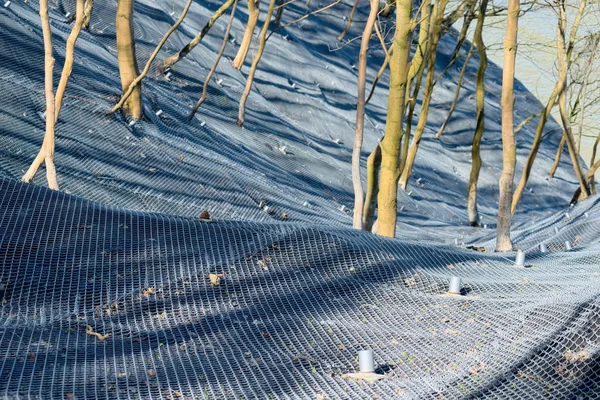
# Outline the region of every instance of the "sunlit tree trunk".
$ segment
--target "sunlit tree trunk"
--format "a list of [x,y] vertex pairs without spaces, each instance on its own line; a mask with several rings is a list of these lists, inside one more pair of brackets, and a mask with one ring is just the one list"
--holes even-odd
[[28,170],[21,179],[28,183],[32,181],[40,166],[45,162],[48,187],[55,190],[59,189],[54,161],[55,145],[55,125],[58,118],[67,84],[71,73],[74,59],[74,47],[82,27],[84,15],[84,0],[77,0],[76,7],[75,23],[67,40],[65,54],[65,61],[55,97],[53,86],[53,73],[55,61],[53,57],[51,30],[48,13],[48,0],[41,0],[39,13],[41,19],[44,47],[45,94],[46,102],[46,125],[45,134],[41,148]]
[[[406,94],[408,106],[408,112],[406,120],[406,128],[404,134],[400,159],[400,172],[401,174],[406,163],[412,128],[412,121],[422,80],[429,49],[430,36],[431,14],[430,10],[431,0],[423,0],[419,20],[420,18],[418,44],[412,60],[411,59],[408,75],[408,81],[406,87]],[[416,77],[416,79],[412,93],[412,97],[410,94],[413,81]],[[436,11],[439,3],[437,0],[434,7],[434,14]]]
[[511,209],[516,158],[516,145],[514,135],[514,117],[513,113],[514,99],[514,86],[515,64],[517,49],[518,17],[520,9],[520,0],[509,0],[506,33],[504,45],[504,57],[501,104],[502,112],[502,135],[503,157],[503,168],[499,182],[499,197],[496,251],[511,251],[513,247],[510,236],[510,229],[512,220]]
[[158,54],[170,36],[179,26],[182,22],[190,9],[193,0],[188,0],[181,15],[178,19],[165,34],[154,50],[153,52],[147,61],[143,70],[134,80],[132,80],[122,96],[115,106],[111,109],[109,113],[113,113],[115,112],[125,105],[129,98],[140,85],[142,80],[146,77],[149,72],[151,65],[158,55]]
[[263,26],[259,36],[259,47],[253,59],[252,64],[247,79],[245,89],[240,100],[237,124],[239,127],[243,126],[245,119],[245,104],[250,93],[257,67],[263,54],[266,42],[266,36],[274,9],[276,0],[271,0]]
[[92,13],[93,12],[94,0],[86,0],[85,3],[84,10],[83,29],[88,30],[90,25]]
[[[566,90],[566,76],[568,67],[570,63],[572,47],[570,46],[571,51],[568,52],[563,71],[559,73],[559,77],[538,123],[530,152],[524,166],[522,174],[513,196],[511,207],[511,214],[514,215],[519,202],[523,194],[529,178],[533,164],[540,146],[544,129],[547,121],[560,93]],[[586,0],[581,1],[579,11],[570,34],[570,42],[574,42],[581,17],[585,8]],[[565,57],[564,53],[565,51],[564,28],[562,37],[561,39],[560,26],[561,22],[559,17],[559,31],[557,35],[557,53],[560,65],[560,59]],[[564,145],[562,139],[559,147],[561,152]],[[564,71],[564,79],[561,78]]]
[[374,217],[374,213],[376,206],[379,189],[379,173],[381,165],[381,148],[379,142],[367,159],[367,187],[364,204],[362,225],[364,230],[371,231],[373,227]]
[[[437,47],[440,37],[440,32],[445,10],[448,0],[439,0],[439,4],[435,7],[431,18],[432,24],[429,37],[430,42],[428,52],[428,67],[425,88],[419,118],[411,144],[407,154],[405,163],[400,177],[399,184],[402,189],[406,190],[421,139],[426,126],[431,97],[432,96],[435,73],[435,66],[437,51]],[[416,95],[412,97],[416,100]],[[409,114],[409,122],[411,117]]]
[[343,32],[339,35],[337,39],[338,41],[342,41],[351,27],[354,15],[358,5],[359,0],[354,0],[354,3],[350,13],[348,19],[346,26]]
[[362,229],[362,216],[364,196],[360,173],[360,166],[363,138],[364,122],[365,100],[366,72],[367,68],[367,57],[369,42],[377,16],[379,0],[370,0],[370,13],[362,35],[360,50],[359,54],[357,107],[356,118],[356,129],[352,157],[352,177],[355,200],[354,203],[353,228],[357,229]]
[[192,120],[192,119],[199,108],[207,98],[208,85],[219,63],[227,45],[230,32],[234,18],[237,5],[237,0],[235,0],[231,13],[229,21],[225,32],[220,50],[204,82],[201,96],[200,98],[188,116],[188,120]]
[[395,237],[397,214],[397,190],[398,186],[400,145],[403,132],[403,119],[405,107],[405,98],[408,75],[408,60],[410,44],[411,14],[412,4],[411,0],[396,0],[396,29],[393,49],[390,61],[390,78],[385,136],[381,142],[381,161],[378,198],[377,202],[378,206],[378,234],[382,236]]
[[474,34],[474,43],[477,48],[480,60],[476,78],[476,126],[472,146],[472,163],[470,176],[468,186],[467,207],[469,222],[470,226],[479,226],[480,220],[477,205],[477,192],[478,180],[481,167],[480,145],[485,129],[485,113],[484,109],[485,99],[485,89],[484,80],[487,67],[487,58],[486,49],[482,35],[488,0],[482,0],[480,6],[477,22]]
[[[117,4],[116,25],[116,30],[117,52],[120,77],[123,93],[125,93],[133,81],[138,77],[139,73],[135,52],[135,39],[133,25],[133,0],[118,0]],[[142,116],[141,83],[135,87],[125,103],[124,108],[129,115],[135,119],[140,119]]]
[[559,10],[559,22],[558,49],[559,54],[558,61],[559,79],[563,81],[562,85],[562,89],[559,95],[559,109],[565,137],[570,156],[581,191],[580,199],[583,199],[589,196],[588,188],[582,170],[578,153],[577,153],[567,112],[566,107],[567,73],[568,66],[565,42],[565,35],[567,19],[566,14],[566,7],[565,0],[559,0],[558,8]]
[[212,16],[200,32],[187,44],[179,51],[165,59],[162,64],[162,69],[166,70],[174,65],[182,59],[194,49],[203,39],[215,23],[231,6],[235,0],[226,0]]
[[244,35],[237,54],[235,58],[231,63],[233,67],[237,69],[241,69],[243,65],[250,47],[252,41],[253,33],[255,29],[258,19],[259,15],[259,0],[248,0],[248,21],[245,30]]

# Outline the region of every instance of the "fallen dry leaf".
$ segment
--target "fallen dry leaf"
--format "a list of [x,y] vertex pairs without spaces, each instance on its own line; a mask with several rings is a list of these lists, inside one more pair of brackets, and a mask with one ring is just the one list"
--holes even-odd
[[211,273],[210,272],[209,277],[211,284],[215,285],[215,286],[219,285],[221,280],[222,274],[215,274]]

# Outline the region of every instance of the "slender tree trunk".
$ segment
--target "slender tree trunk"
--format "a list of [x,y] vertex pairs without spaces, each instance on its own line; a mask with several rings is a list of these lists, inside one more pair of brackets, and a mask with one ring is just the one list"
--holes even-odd
[[568,65],[565,42],[565,33],[567,20],[565,0],[559,0],[558,8],[559,10],[559,19],[558,50],[559,54],[558,59],[559,79],[563,81],[562,89],[559,95],[559,109],[570,157],[574,168],[575,174],[580,185],[581,191],[580,199],[584,199],[589,196],[588,188],[582,170],[580,161],[576,149],[566,108],[567,73]]
[[396,0],[396,29],[392,54],[390,61],[390,78],[386,127],[385,135],[380,145],[381,149],[380,187],[378,195],[378,235],[391,237],[395,237],[397,214],[397,184],[399,173],[399,165],[400,145],[403,133],[403,119],[405,107],[406,88],[408,76],[408,60],[410,44],[412,0]]
[[386,4],[383,7],[380,13],[381,17],[383,18],[387,18],[391,17],[391,16],[394,11],[396,7],[396,0],[386,0]]
[[[595,174],[596,170],[592,167],[588,172],[588,182],[590,186],[591,193],[595,195],[596,194],[595,179]],[[590,165],[594,166],[596,157],[598,144],[600,143],[600,133],[597,137],[593,146],[592,154],[591,158]],[[592,169],[594,170],[592,174],[591,175],[591,182],[589,179],[590,175],[590,171],[592,171]]]
[[208,85],[220,61],[226,47],[228,40],[229,35],[232,25],[237,5],[237,0],[235,0],[231,13],[231,15],[226,29],[221,47],[216,59],[204,82],[203,87],[202,94],[200,98],[189,115],[188,120],[192,119],[199,108],[206,99],[207,97],[207,93]]
[[370,155],[367,160],[367,188],[364,205],[362,226],[365,231],[372,231],[374,218],[374,213],[376,206],[377,198],[379,190],[379,173],[381,165],[381,150],[380,143],[378,143]]
[[[411,61],[408,76],[408,81],[406,87],[407,92],[406,95],[408,102],[408,111],[400,160],[400,165],[399,172],[401,174],[405,166],[409,149],[410,137],[412,129],[412,121],[425,68],[425,64],[428,57],[430,38],[430,27],[432,18],[430,8],[431,4],[431,0],[423,0],[424,3],[421,8],[420,25],[418,44],[414,55]],[[435,15],[439,3],[437,0],[433,10]],[[415,77],[416,79],[412,93],[410,97],[410,91]]]
[[553,178],[555,174],[558,166],[560,162],[561,156],[564,149],[564,147],[566,140],[566,136],[563,131],[560,142],[558,146],[557,151],[553,165],[550,170],[549,175]]
[[600,39],[600,33],[592,39],[590,58],[584,75],[584,79],[578,98],[578,102],[580,105],[579,110],[580,110],[578,130],[577,152],[579,155],[581,142],[583,134],[583,128],[585,111],[586,107],[585,104],[590,75],[593,69],[594,60]]
[[57,121],[61,109],[65,91],[71,74],[74,61],[74,50],[77,39],[81,31],[84,20],[84,0],[76,0],[76,6],[75,23],[67,40],[65,52],[65,59],[59,83],[56,91],[55,102],[55,122]]
[[271,0],[269,6],[266,18],[259,36],[259,46],[257,52],[254,57],[252,63],[246,83],[245,89],[241,97],[240,101],[237,125],[241,127],[244,123],[245,119],[245,104],[250,93],[257,67],[263,54],[266,42],[266,36],[274,9],[276,0]]
[[512,220],[511,209],[516,158],[516,145],[514,135],[514,114],[513,116],[515,62],[517,50],[518,16],[520,9],[520,0],[509,0],[507,21],[506,36],[504,44],[504,59],[501,104],[502,110],[502,134],[503,156],[503,168],[499,183],[499,198],[496,251],[506,252],[512,250],[512,244],[510,236],[510,229]]
[[[470,25],[474,19],[476,14],[472,8],[475,6],[475,2],[468,2],[466,5],[467,8],[465,12],[464,19],[458,39],[456,45],[452,54],[450,58],[450,62],[446,65],[441,73],[437,77],[434,81],[434,87],[438,81],[456,61],[459,57],[459,54],[462,47],[466,38],[467,33],[469,29]],[[473,47],[471,45],[468,55],[472,51]]]
[[272,29],[278,29],[281,23],[282,15],[284,10],[285,0],[280,0],[278,5],[275,17],[274,24],[274,28]]
[[[117,0],[116,30],[117,52],[119,69],[123,93],[125,93],[132,82],[138,77],[139,73],[135,52],[135,39],[133,25],[133,0]],[[141,85],[137,85],[134,89],[124,105],[124,109],[135,119],[140,119],[143,115],[141,95]]]
[[170,36],[178,27],[181,24],[190,8],[193,0],[188,0],[180,17],[171,27],[166,33],[154,50],[147,62],[142,72],[134,79],[130,83],[119,101],[108,113],[113,113],[120,109],[128,101],[130,97],[140,85],[141,81],[146,77],[150,69],[152,62],[157,58],[158,54]]
[[54,190],[59,190],[54,162],[55,144],[55,126],[62,104],[64,94],[72,68],[74,57],[74,47],[83,23],[84,0],[77,0],[75,22],[74,26],[67,40],[65,56],[65,62],[59,83],[56,98],[54,94],[53,83],[54,60],[53,55],[51,32],[48,13],[48,0],[40,0],[40,8],[39,12],[41,20],[44,44],[44,51],[46,114],[46,127],[45,134],[41,148],[28,170],[24,175],[21,180],[28,183],[32,181],[40,166],[45,162],[48,187]]
[[91,23],[91,17],[93,10],[94,0],[86,0],[85,3],[84,10],[83,29],[87,31],[89,31],[90,21]]
[[233,67],[237,69],[241,69],[247,56],[252,40],[254,30],[257,24],[258,19],[259,15],[259,0],[248,0],[248,21],[245,30],[244,35],[237,54],[235,58],[231,63]]
[[562,87],[563,81],[559,79],[541,115],[540,121],[538,123],[530,152],[524,166],[520,180],[513,195],[511,207],[511,214],[514,216],[516,209],[521,198],[529,178],[531,170],[541,144],[542,136],[546,122],[556,101],[557,96],[563,89]]
[[[556,83],[552,93],[541,115],[527,160],[526,160],[520,180],[514,193],[511,206],[511,215],[514,215],[519,202],[523,194],[529,178],[531,170],[541,144],[542,136],[546,123],[556,102],[557,98],[562,92],[566,90],[566,80],[567,70],[571,62],[572,47],[571,43],[574,43],[576,37],[578,25],[585,8],[586,0],[582,0],[579,10],[570,34],[570,44],[566,60],[564,62],[564,71],[559,71],[559,78]],[[561,21],[559,17],[559,31],[557,35],[557,55],[560,66],[561,60],[565,58],[565,47],[564,28],[562,36],[560,32],[561,26]],[[561,140],[560,148],[562,153],[564,142]],[[564,79],[561,77],[564,72]],[[564,22],[566,27],[566,19]]]
[[346,26],[343,32],[339,35],[337,39],[338,41],[342,41],[346,35],[350,28],[352,24],[354,14],[357,8],[359,0],[354,0],[354,3],[350,13],[348,19]]
[[174,66],[178,62],[193,50],[203,39],[215,23],[231,6],[234,2],[234,0],[226,0],[216,12],[212,16],[200,32],[187,44],[178,52],[168,57],[163,61],[162,66],[163,71]]
[[485,130],[485,113],[484,109],[485,91],[484,79],[487,66],[487,58],[486,49],[482,35],[488,0],[482,0],[480,6],[473,42],[477,48],[480,60],[476,78],[476,125],[472,148],[472,166],[468,186],[467,207],[469,222],[470,226],[480,226],[480,220],[477,205],[477,192],[478,180],[481,167],[480,145],[483,134]]
[[[444,13],[448,0],[439,0],[439,5],[434,8],[434,12],[431,18],[433,25],[431,28],[427,75],[424,95],[422,103],[418,122],[413,139],[407,154],[406,159],[400,178],[399,184],[402,190],[406,190],[409,181],[416,156],[421,139],[427,122],[428,114],[433,88],[437,50]],[[412,119],[409,114],[408,122]],[[412,96],[415,100],[417,96]]]
[[379,0],[370,0],[370,13],[362,35],[360,50],[359,54],[358,77],[357,109],[356,116],[356,129],[352,157],[352,179],[355,199],[354,204],[353,227],[356,229],[362,229],[362,214],[364,202],[364,195],[360,173],[360,166],[363,138],[364,123],[365,101],[365,94],[367,63],[367,56],[369,44],[378,11]]
[[460,93],[460,89],[462,88],[462,84],[466,70],[474,49],[474,41],[471,45],[458,78],[455,94],[446,118],[436,134],[434,138],[440,138],[452,116],[454,110],[455,110]]

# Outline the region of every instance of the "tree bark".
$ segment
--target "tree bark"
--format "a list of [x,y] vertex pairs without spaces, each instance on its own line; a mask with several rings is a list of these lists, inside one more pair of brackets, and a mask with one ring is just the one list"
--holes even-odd
[[233,67],[237,69],[241,69],[247,56],[252,40],[253,34],[258,20],[259,14],[259,0],[248,0],[248,21],[246,25],[245,32],[237,54],[235,58],[231,63]]
[[480,60],[476,78],[476,125],[472,148],[472,166],[468,186],[467,203],[467,207],[469,222],[471,226],[480,226],[480,219],[477,206],[477,192],[478,180],[481,167],[480,145],[483,134],[485,130],[485,112],[484,107],[485,101],[485,89],[484,80],[487,67],[487,56],[482,34],[487,10],[487,0],[482,0],[480,6],[473,42],[477,48]]
[[358,54],[358,91],[356,103],[356,132],[354,138],[354,146],[352,150],[352,185],[354,189],[354,217],[352,225],[355,229],[362,229],[362,214],[364,202],[364,194],[360,177],[360,157],[362,150],[364,124],[365,122],[365,89],[367,77],[367,54],[369,51],[369,43],[379,8],[379,0],[371,0],[371,10],[365,26],[360,44],[360,51]]
[[[448,0],[438,0],[439,4],[434,9],[432,20],[433,25],[430,30],[430,43],[428,51],[429,55],[428,60],[428,67],[426,79],[426,84],[418,122],[411,144],[406,156],[406,161],[402,170],[399,183],[402,190],[406,190],[410,177],[420,142],[427,122],[429,109],[433,88],[437,50],[444,13]],[[411,124],[411,114],[406,122]],[[416,101],[416,96],[413,96],[413,100]],[[408,135],[405,140],[408,140]]]
[[354,3],[350,13],[348,19],[346,26],[342,33],[338,36],[337,41],[342,41],[346,35],[352,25],[353,17],[357,8],[359,0],[354,0]]
[[39,12],[41,20],[44,45],[45,94],[46,102],[46,128],[42,146],[29,168],[22,178],[23,182],[31,183],[41,164],[45,162],[48,187],[54,190],[59,190],[54,161],[55,145],[55,126],[61,108],[65,90],[71,73],[74,57],[74,47],[83,24],[84,6],[84,0],[77,0],[76,7],[75,23],[67,40],[64,64],[56,95],[54,95],[53,82],[54,61],[52,46],[51,29],[49,21],[48,0],[40,0],[40,8]]
[[379,173],[381,165],[381,150],[380,143],[378,143],[375,148],[369,156],[367,160],[367,188],[364,205],[362,226],[365,231],[372,231],[374,219],[374,213],[376,206],[379,189]]
[[178,27],[181,24],[190,8],[193,0],[188,0],[180,17],[171,27],[166,33],[154,50],[147,62],[143,70],[135,79],[131,81],[118,103],[108,112],[113,113],[122,107],[139,86],[141,82],[147,75],[150,69],[152,62],[157,58],[158,54],[170,36]]
[[276,0],[271,0],[269,6],[266,18],[259,36],[259,46],[257,52],[254,57],[252,63],[246,83],[245,89],[241,97],[240,101],[237,125],[241,127],[243,126],[245,119],[245,104],[250,93],[257,67],[263,54],[266,42],[266,36],[274,9]]
[[208,85],[220,61],[226,47],[228,41],[229,35],[232,25],[237,5],[237,0],[235,0],[232,10],[230,18],[226,29],[221,47],[216,59],[204,82],[203,87],[202,94],[200,98],[188,116],[188,120],[192,120],[192,119],[199,108],[207,98],[207,93]]
[[560,161],[566,140],[566,136],[563,131],[563,135],[561,136],[561,140],[558,146],[557,151],[553,165],[550,170],[549,175],[553,178],[555,174]]
[[[417,48],[410,64],[408,75],[408,81],[406,87],[407,92],[406,94],[408,106],[409,107],[400,159],[400,165],[399,172],[401,174],[405,166],[409,149],[410,137],[412,129],[412,121],[425,68],[425,63],[428,57],[429,44],[430,40],[431,10],[430,11],[431,0],[423,0],[423,6],[421,7],[420,26],[418,42]],[[410,94],[412,83],[416,76],[416,80],[411,97]],[[436,12],[439,3],[436,1],[434,8],[434,13]]]
[[274,23],[274,29],[276,29],[280,26],[285,4],[285,0],[280,0],[278,5],[277,8]]
[[504,56],[502,90],[501,102],[502,114],[503,169],[499,182],[499,198],[496,251],[504,252],[513,250],[510,235],[510,229],[512,221],[511,208],[516,160],[516,145],[514,135],[514,114],[513,116],[515,62],[517,50],[518,16],[520,9],[520,0],[509,0],[507,21],[506,36],[504,44]]
[[87,31],[89,31],[90,21],[91,23],[91,17],[93,10],[94,0],[86,0],[85,3],[84,10],[83,29]]
[[585,199],[589,196],[589,192],[582,170],[578,154],[577,154],[570,124],[566,108],[567,72],[568,64],[566,51],[572,49],[570,44],[568,50],[565,49],[565,35],[567,19],[566,14],[566,7],[565,0],[559,0],[558,6],[559,10],[558,49],[559,54],[558,59],[559,79],[563,81],[562,85],[562,89],[559,95],[559,109],[567,145],[576,176],[581,188],[581,199]]
[[227,10],[233,4],[234,0],[226,0],[216,12],[212,16],[200,32],[187,44],[178,52],[168,57],[163,61],[162,66],[163,71],[174,66],[178,62],[188,54],[199,44],[215,23]]
[[[139,73],[135,52],[135,40],[133,24],[133,0],[117,0],[116,29],[117,53],[122,89],[124,94],[132,82],[138,77]],[[141,85],[137,84],[125,103],[124,108],[129,115],[136,120],[141,118],[143,114],[141,95]]]
[[381,152],[380,188],[378,195],[378,235],[390,237],[395,237],[397,214],[397,190],[398,186],[400,145],[403,134],[403,119],[405,107],[406,88],[408,76],[408,60],[410,44],[411,16],[412,0],[396,0],[396,29],[393,49],[390,61],[390,77],[386,129],[384,137],[380,144]]
[[370,0],[370,13],[366,24],[362,34],[361,44],[359,53],[358,78],[357,108],[356,115],[356,129],[352,157],[352,177],[354,193],[354,203],[353,228],[358,229],[362,229],[362,214],[364,202],[364,195],[360,173],[360,166],[363,138],[364,123],[365,101],[365,94],[367,63],[367,56],[369,44],[376,18],[377,18],[379,0]]
[[[511,215],[514,215],[519,202],[523,194],[529,178],[531,170],[541,143],[543,131],[547,121],[559,95],[566,90],[566,82],[567,70],[571,62],[572,45],[570,44],[567,56],[565,61],[565,48],[564,27],[561,36],[561,20],[559,16],[559,31],[557,35],[557,55],[559,62],[559,77],[538,123],[530,152],[524,166],[521,177],[513,196],[511,207]],[[577,34],[578,23],[585,8],[586,0],[582,0],[574,25],[570,33],[570,43],[574,42]],[[562,59],[564,62],[564,71],[560,71]],[[562,139],[560,149],[564,146]],[[566,18],[564,24],[566,28]]]
[[460,89],[462,88],[462,84],[467,67],[473,52],[475,43],[473,42],[470,47],[465,60],[457,81],[455,93],[452,103],[447,116],[435,136],[435,138],[440,138],[452,116],[454,110],[455,110],[460,93]]

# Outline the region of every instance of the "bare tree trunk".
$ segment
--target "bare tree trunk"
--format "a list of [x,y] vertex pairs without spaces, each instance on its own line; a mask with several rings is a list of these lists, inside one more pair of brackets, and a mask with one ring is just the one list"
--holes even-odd
[[480,226],[480,220],[477,205],[477,188],[479,175],[481,167],[480,145],[483,134],[485,130],[485,113],[484,109],[485,89],[484,81],[487,64],[487,57],[485,43],[484,45],[482,34],[487,8],[488,0],[482,0],[481,2],[473,41],[477,48],[480,60],[476,78],[476,125],[472,148],[472,166],[468,186],[467,207],[469,222],[470,226]]
[[[523,194],[531,172],[531,170],[541,143],[543,131],[547,121],[559,95],[566,90],[566,82],[567,70],[571,62],[572,45],[570,44],[566,60],[564,60],[564,71],[559,71],[559,77],[538,123],[530,152],[527,159],[518,185],[513,195],[511,207],[511,215],[514,215],[519,202]],[[559,31],[557,35],[557,56],[561,66],[561,59],[565,59],[565,47],[564,28],[562,36],[560,32],[561,26],[561,21],[559,17]],[[570,43],[574,42],[577,33],[577,29],[586,4],[586,0],[582,0],[578,13],[571,31]],[[560,149],[564,146],[562,139]],[[564,72],[564,78],[561,77]],[[566,19],[564,23],[566,27]]]
[[559,0],[558,9],[559,9],[558,50],[559,54],[558,59],[559,79],[563,81],[562,90],[559,95],[559,109],[570,157],[575,171],[576,176],[581,188],[581,200],[589,196],[588,188],[582,172],[581,164],[576,149],[566,108],[567,73],[568,65],[565,42],[565,33],[567,20],[565,0]]
[[[590,184],[591,192],[591,193],[595,195],[596,194],[595,179],[595,174],[596,168],[591,175],[591,181],[589,181],[590,172],[594,168],[590,168],[588,172],[588,183]],[[595,165],[595,161],[597,150],[598,145],[600,142],[600,133],[597,137],[593,146],[592,155],[590,163],[590,165]]]
[[87,31],[89,31],[90,21],[91,21],[91,17],[93,10],[94,0],[86,0],[85,3],[84,10],[83,29]]
[[55,122],[57,121],[61,109],[65,91],[71,74],[74,61],[74,48],[78,37],[81,31],[84,20],[84,0],[76,0],[76,6],[75,23],[69,36],[66,43],[65,58],[60,80],[56,91],[55,102]]
[[[412,121],[425,68],[425,63],[428,57],[430,38],[430,27],[432,18],[430,8],[431,0],[424,0],[421,9],[419,37],[416,51],[411,61],[408,76],[408,81],[406,87],[407,92],[406,95],[408,102],[408,113],[402,146],[399,171],[401,174],[405,166],[409,149],[410,137],[412,129]],[[412,83],[416,76],[416,80],[411,97],[410,94]],[[440,2],[436,2],[434,8],[434,16]]]
[[352,156],[352,179],[355,199],[354,200],[353,229],[362,229],[362,216],[364,196],[361,180],[360,171],[360,166],[363,138],[365,103],[365,94],[367,63],[367,56],[369,43],[373,30],[378,11],[379,0],[370,0],[370,13],[362,35],[360,50],[359,54],[358,77],[357,109],[356,116],[356,130]]
[[386,0],[386,3],[382,9],[380,13],[381,17],[384,18],[389,18],[392,14],[394,11],[396,7],[396,0]]
[[207,95],[208,84],[210,81],[218,65],[226,47],[228,40],[229,35],[232,25],[237,5],[237,0],[235,0],[231,13],[231,14],[224,36],[221,48],[213,65],[207,76],[203,85],[202,95],[188,116],[188,120],[192,120],[192,119],[199,108],[206,99]]
[[499,183],[499,197],[496,251],[504,252],[513,250],[510,235],[510,230],[512,219],[511,208],[516,160],[516,145],[514,135],[514,114],[513,116],[515,62],[517,50],[518,16],[520,9],[520,0],[509,0],[507,21],[506,36],[504,44],[504,59],[501,104],[502,110],[502,134],[503,156],[503,168]]
[[231,63],[233,67],[237,69],[241,69],[247,56],[252,40],[254,30],[256,26],[258,20],[259,14],[259,0],[248,0],[248,20],[242,41],[240,44],[240,47],[237,54],[235,58]]
[[412,0],[396,0],[396,29],[392,54],[390,61],[390,77],[386,129],[384,137],[380,145],[381,149],[380,186],[378,197],[378,235],[391,237],[395,237],[397,214],[397,190],[398,186],[400,145],[403,134],[403,119],[405,107],[406,88],[409,68],[408,61],[410,44]]
[[436,134],[434,138],[440,138],[452,116],[454,110],[455,110],[460,93],[460,89],[462,88],[462,84],[466,70],[474,49],[474,41],[471,45],[458,78],[455,94],[446,118]]
[[[441,73],[437,77],[434,81],[434,87],[437,83],[437,82],[456,61],[459,57],[459,54],[462,47],[466,38],[467,33],[469,29],[470,25],[475,17],[475,12],[471,9],[475,6],[475,2],[467,2],[466,5],[466,9],[463,22],[460,33],[458,38],[457,43],[452,54],[450,58],[450,62],[446,65]],[[473,47],[471,45],[468,55],[472,51]]]
[[598,47],[600,39],[600,33],[592,39],[592,49],[590,53],[590,58],[584,75],[584,79],[578,98],[578,102],[580,105],[579,109],[580,109],[579,121],[578,130],[577,153],[579,154],[580,150],[581,141],[583,134],[583,129],[585,110],[586,109],[585,104],[590,75],[593,69],[594,60]]
[[[117,0],[116,30],[117,52],[119,69],[123,93],[125,93],[133,81],[138,77],[139,73],[135,52],[135,39],[133,25],[133,0]],[[141,95],[141,85],[137,85],[134,89],[124,105],[124,109],[135,119],[140,119],[143,115]]]
[[203,39],[215,23],[227,10],[233,4],[234,0],[226,0],[216,12],[212,16],[200,32],[187,44],[178,52],[168,57],[163,61],[162,66],[163,71],[174,66],[178,62],[193,50]]
[[41,164],[45,162],[48,187],[54,190],[59,190],[54,162],[55,144],[55,126],[62,104],[64,94],[72,68],[74,57],[74,47],[83,23],[83,16],[84,0],[76,0],[76,21],[67,40],[65,58],[65,62],[57,90],[57,94],[55,98],[53,87],[53,73],[55,60],[53,56],[51,30],[48,13],[48,0],[40,0],[40,8],[39,12],[42,26],[44,45],[45,94],[46,102],[46,127],[45,134],[41,148],[31,165],[22,178],[23,182],[31,183]]
[[141,74],[138,75],[135,79],[131,81],[120,100],[108,113],[113,113],[121,108],[140,85],[141,81],[146,77],[150,69],[152,62],[157,58],[158,54],[170,36],[178,27],[181,24],[188,12],[193,0],[188,0],[180,17],[171,27],[166,33],[154,50],[147,62]]
[[240,101],[237,125],[241,127],[244,123],[245,119],[245,107],[246,101],[250,93],[257,67],[263,54],[266,42],[266,36],[274,9],[276,0],[271,0],[269,6],[266,18],[259,36],[259,46],[257,52],[254,57],[252,63],[246,83],[245,89],[241,97]]
[[277,5],[277,10],[274,22],[274,29],[280,28],[279,27],[281,23],[281,20],[284,9],[285,4],[285,0],[280,0],[279,3],[278,7]]
[[364,205],[362,226],[364,230],[371,231],[373,227],[374,215],[379,188],[379,173],[381,165],[381,150],[380,143],[378,143],[370,155],[367,160],[367,188]]
[[352,24],[354,14],[357,8],[359,0],[354,0],[354,3],[348,18],[347,24],[343,32],[339,35],[337,39],[338,41],[342,41],[346,35],[350,28]]
[[555,175],[557,168],[559,164],[566,140],[566,136],[563,131],[563,134],[560,143],[559,143],[557,151],[553,165],[550,170],[549,175],[553,177]]
[[[440,38],[440,34],[444,13],[448,0],[439,0],[439,4],[434,8],[434,12],[431,18],[433,25],[430,31],[430,39],[427,76],[425,90],[420,112],[418,123],[409,149],[407,154],[405,163],[400,177],[399,184],[402,190],[406,190],[418,149],[427,121],[430,102],[433,90],[433,86],[435,70],[435,64],[437,52],[437,46]],[[408,122],[412,119],[409,114]],[[417,96],[412,96],[415,100]]]

